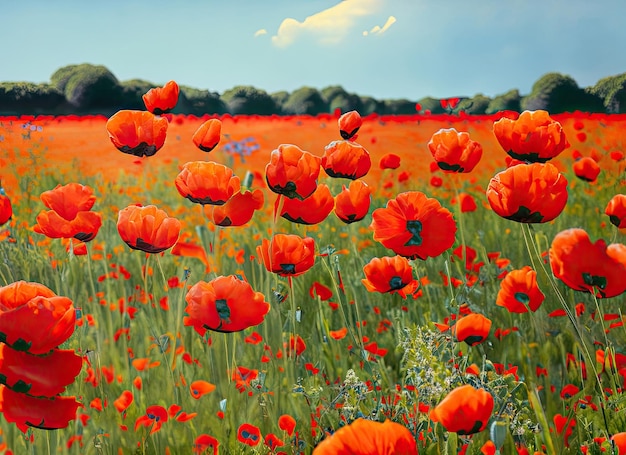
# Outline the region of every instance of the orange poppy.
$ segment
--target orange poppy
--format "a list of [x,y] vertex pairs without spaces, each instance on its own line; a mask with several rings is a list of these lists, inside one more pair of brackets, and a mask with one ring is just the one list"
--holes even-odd
[[533,163],[528,165],[521,164],[511,167],[495,175],[490,181],[486,193],[491,208],[500,216],[506,219],[522,223],[544,223],[553,220],[563,211],[568,199],[567,180],[558,170],[555,166],[549,163]]
[[119,211],[117,225],[118,232],[121,238],[130,248],[143,251],[147,253],[159,253],[172,247],[176,242],[179,236],[181,228],[181,224],[179,220],[173,217],[169,217],[166,212],[153,205],[143,206],[131,205]]
[[179,86],[175,81],[171,80],[162,87],[157,87],[149,90],[142,98],[147,110],[156,115],[158,115],[170,112],[177,104],[179,96]]
[[253,447],[259,444],[262,439],[261,434],[259,428],[253,425],[248,423],[241,424],[238,429],[237,436],[238,441],[246,445]]
[[617,455],[626,455],[626,432],[615,433],[611,438],[611,441],[613,444],[618,450],[618,451]]
[[262,293],[254,291],[249,283],[233,275],[228,276],[220,276],[208,282],[200,281],[190,288],[185,297],[187,304],[185,310],[188,315],[183,322],[187,326],[191,326],[202,336],[209,330],[220,332],[236,332],[260,324],[264,319],[265,315],[269,312],[270,306]]
[[259,188],[253,191],[237,192],[223,205],[219,206],[212,206],[210,210],[205,208],[208,217],[216,225],[224,227],[229,227],[242,226],[250,221],[255,211],[261,209],[264,203],[264,194]]
[[147,111],[125,110],[121,110],[108,119],[106,127],[110,139],[117,149],[124,153],[130,154],[139,157],[154,155],[165,143],[168,124],[167,118],[162,117],[158,117]]
[[289,436],[293,435],[296,425],[296,420],[292,416],[287,414],[284,414],[279,417],[278,421],[278,425],[280,429],[286,432]]
[[[282,202],[281,216],[289,221],[301,224],[311,225],[320,223],[331,213],[334,207],[334,199],[327,185],[319,184],[313,194],[303,200],[285,198]],[[276,200],[276,211],[281,202],[280,197]]]
[[204,380],[197,380],[192,382],[190,386],[190,390],[191,396],[195,399],[199,399],[203,396],[215,390],[216,386]]
[[626,194],[617,194],[611,198],[607,205],[605,209],[605,214],[609,216],[610,222],[617,227],[621,229],[626,228]]
[[336,178],[347,178],[352,180],[363,177],[368,173],[371,167],[371,160],[369,152],[363,147],[356,143],[348,141],[333,141],[325,147],[324,153],[321,160],[321,165],[328,176]]
[[134,397],[131,391],[127,390],[124,390],[119,397],[115,399],[113,404],[117,411],[121,413],[127,410],[134,400]]
[[387,420],[383,423],[366,419],[360,418],[347,425],[343,426],[319,443],[313,451],[313,455],[414,455],[418,454],[416,441],[410,431],[401,424]]
[[150,435],[160,430],[163,424],[167,421],[169,416],[167,410],[163,406],[157,405],[147,406],[145,414],[141,416],[136,419],[134,427],[136,432],[140,425],[150,429]]
[[493,132],[501,146],[512,158],[527,162],[546,162],[558,155],[570,145],[568,142],[561,124],[550,117],[548,112],[543,110],[525,111],[520,114],[519,118],[515,120],[504,117],[493,124]]
[[433,134],[427,145],[439,168],[446,172],[453,172],[464,173],[471,172],[481,159],[482,155],[482,148],[481,144],[471,139],[468,132],[459,132],[453,128],[441,129]]
[[359,113],[355,110],[344,113],[338,120],[338,124],[341,136],[344,140],[349,140],[355,136],[362,125],[363,121]]
[[16,350],[0,342],[0,381],[13,391],[30,395],[52,397],[64,392],[66,386],[74,382],[82,367],[82,358],[75,354],[74,350],[60,350],[56,348],[44,355],[33,355],[26,352]]
[[240,191],[240,180],[238,176],[233,175],[233,170],[224,165],[210,161],[196,161],[185,163],[181,171],[177,176],[175,180],[175,185],[180,195],[195,203],[217,205],[222,205],[226,203],[234,193]]
[[416,282],[413,276],[413,269],[407,258],[400,256],[384,257],[380,258],[376,257],[362,268],[366,278],[361,280],[364,285],[369,292],[391,293],[398,292],[405,298],[404,289]]
[[479,344],[486,340],[489,334],[491,328],[492,322],[489,318],[477,313],[471,313],[459,319],[451,328],[451,332],[458,342],[464,342],[471,346]]
[[50,430],[64,428],[68,426],[70,421],[75,419],[77,410],[80,405],[73,396],[67,397],[63,396],[47,397],[34,397],[13,391],[6,386],[0,385],[0,409],[7,422],[14,423],[22,432],[26,432],[28,427]]
[[102,224],[101,213],[91,211],[96,199],[92,188],[78,183],[71,183],[66,185],[58,185],[52,190],[43,192],[40,197],[45,206],[51,210],[41,212],[36,219],[37,223],[32,230],[51,238],[74,238],[85,243],[95,238]]
[[621,294],[626,291],[626,246],[622,244],[612,244],[607,246],[604,240],[600,239],[592,243],[586,231],[577,227],[559,232],[554,238],[549,251],[550,264],[553,274],[570,288],[578,291],[594,293],[601,298],[610,298]]
[[193,453],[200,455],[218,455],[219,445],[219,441],[215,438],[206,434],[202,434],[194,440]]
[[374,233],[373,238],[387,248],[392,249],[396,254],[412,259],[419,258],[424,260],[428,257],[435,257],[451,247],[455,240],[456,224],[450,211],[445,208],[434,198],[428,198],[423,192],[411,191],[398,194],[396,198],[389,200],[385,208],[376,209],[372,214],[372,222],[370,226]]
[[335,198],[335,215],[343,222],[347,224],[359,221],[363,219],[368,214],[371,202],[371,188],[364,182],[360,180],[353,180],[347,189],[345,185],[342,185],[342,190]]
[[582,180],[589,182],[595,182],[597,178],[601,171],[601,169],[597,162],[591,157],[583,157],[583,158],[576,160],[573,165],[573,169],[576,176]]
[[277,234],[270,240],[264,239],[261,245],[257,246],[257,253],[267,270],[282,276],[297,276],[302,274],[309,270],[314,264],[315,260],[315,243],[313,238],[309,237],[303,238],[297,235],[289,234]]
[[380,169],[395,169],[399,168],[401,163],[401,159],[398,155],[391,153],[386,153],[380,160],[379,165]]
[[14,349],[36,355],[46,354],[67,340],[74,333],[75,321],[75,309],[71,300],[67,297],[59,296],[42,284],[32,282],[18,281],[0,288],[0,340]]
[[430,413],[431,420],[439,423],[449,432],[455,432],[460,435],[470,435],[485,430],[494,408],[494,399],[490,393],[482,389],[477,389],[470,385],[463,385],[452,390]]
[[10,199],[6,195],[4,189],[0,185],[0,226],[5,224],[11,220],[13,212],[12,211],[12,205]]
[[278,148],[272,151],[270,157],[270,161],[266,166],[265,171],[267,184],[272,191],[290,198],[304,199],[310,196],[315,190],[317,186],[317,179],[319,175],[321,162],[320,158],[300,149],[297,145],[285,144],[280,144]]
[[221,139],[221,128],[222,124],[219,119],[209,119],[200,126],[193,135],[192,138],[193,143],[201,150],[205,152],[210,152],[218,145]]
[[500,289],[497,296],[496,305],[506,308],[510,313],[525,313],[529,310],[535,312],[541,305],[546,296],[542,293],[537,284],[537,273],[529,266],[524,266],[522,269],[514,270],[508,273],[500,285]]

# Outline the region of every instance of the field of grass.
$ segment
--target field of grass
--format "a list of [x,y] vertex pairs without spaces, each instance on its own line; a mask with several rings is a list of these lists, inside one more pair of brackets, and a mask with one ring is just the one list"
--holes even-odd
[[[165,145],[153,156],[140,158],[118,151],[108,138],[105,117],[0,118],[0,183],[13,206],[13,218],[0,228],[0,287],[23,280],[38,283],[71,300],[77,310],[75,332],[60,347],[74,350],[83,359],[81,372],[61,395],[77,398],[77,415],[63,428],[52,431],[33,427],[26,407],[21,408],[21,426],[7,421],[7,398],[0,402],[0,453],[139,454],[229,453],[310,453],[321,440],[356,419],[391,420],[409,429],[420,453],[489,453],[489,439],[504,453],[626,453],[626,443],[611,437],[626,430],[626,336],[625,321],[626,293],[606,299],[572,289],[552,274],[548,252],[556,234],[569,228],[583,228],[592,239],[622,245],[615,254],[622,267],[611,279],[619,281],[626,267],[625,230],[615,227],[604,212],[609,200],[626,189],[626,116],[573,114],[556,116],[571,146],[551,161],[567,180],[568,204],[554,222],[529,224],[503,219],[491,209],[485,193],[491,177],[507,168],[507,155],[493,135],[493,124],[500,116],[414,116],[365,118],[356,141],[370,152],[372,167],[363,179],[371,188],[371,206],[365,219],[346,225],[332,213],[315,225],[296,224],[273,213],[285,203],[267,185],[265,171],[271,152],[281,144],[293,144],[321,158],[328,143],[341,139],[336,116],[300,117],[221,117],[221,142],[208,154],[195,147],[191,137],[206,118],[170,116]],[[452,247],[433,257],[409,260],[414,284],[408,294],[370,291],[364,284],[364,267],[373,259],[396,255],[373,237],[372,213],[405,192],[422,192],[452,212],[457,229]],[[209,160],[229,166],[249,188],[263,190],[264,204],[243,227],[219,227],[210,222],[214,210],[181,197],[174,183],[184,163]],[[185,322],[186,295],[194,284],[232,275],[242,278],[271,305],[260,324],[232,333],[208,331],[202,336]],[[92,187],[102,224],[95,238],[84,245],[34,232],[38,214],[47,209],[39,195],[69,182]],[[131,204],[155,205],[182,223],[177,247],[151,255],[129,248],[117,232],[118,212]],[[466,384],[488,391],[495,403],[483,430],[467,436],[433,422],[431,411],[455,388]],[[267,270],[257,247],[279,233],[315,239],[315,264],[304,274],[287,278]],[[484,148],[481,160],[470,173],[444,173],[435,165],[426,143],[443,127],[465,131]],[[495,303],[506,274],[527,266],[534,268],[545,300],[535,312],[513,313]],[[481,314],[492,322],[483,342],[469,346],[451,326],[471,313]],[[577,178],[572,166],[579,156],[595,158],[602,171],[594,183]],[[318,180],[336,196],[351,180],[330,177],[321,170]],[[380,169],[379,160],[389,152],[401,157],[398,169]],[[467,195],[476,202],[475,210],[460,210]],[[61,363],[44,373],[53,377],[66,367]],[[586,265],[595,259],[581,256],[576,260]]]

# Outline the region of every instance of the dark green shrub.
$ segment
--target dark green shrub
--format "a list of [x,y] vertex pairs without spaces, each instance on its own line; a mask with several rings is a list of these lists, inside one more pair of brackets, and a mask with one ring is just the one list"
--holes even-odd
[[604,105],[599,97],[580,88],[574,79],[569,76],[558,73],[548,73],[535,82],[529,95],[522,99],[521,107],[525,110],[546,110],[551,113],[555,113],[572,112],[577,110],[588,112],[604,112]]
[[521,96],[518,89],[513,89],[503,94],[495,96],[489,103],[486,109],[485,114],[493,114],[502,111],[512,111],[521,112]]
[[[228,108],[217,92],[211,92],[207,90],[201,90],[185,86],[180,86],[180,92],[179,99],[180,109],[186,109],[184,113],[200,116],[206,114],[216,114],[220,115],[228,112]],[[180,110],[178,104],[176,110],[176,111]]]
[[230,113],[234,115],[240,114],[249,115],[269,115],[281,113],[280,112],[274,100],[266,91],[250,86],[237,86],[221,94],[221,99],[226,105]]
[[472,98],[468,98],[461,100],[455,109],[455,112],[459,112],[462,111],[468,114],[475,115],[481,115],[486,113],[487,108],[492,99],[482,94],[477,94]]
[[328,108],[327,104],[317,89],[309,87],[303,87],[291,93],[287,99],[282,105],[282,112],[289,114],[293,114],[300,115],[304,114],[309,115],[316,115],[322,113],[327,112]]
[[626,73],[622,73],[617,75],[606,77],[599,80],[596,85],[587,89],[591,93],[601,98],[608,113],[626,113]]
[[37,84],[26,82],[2,82],[0,85],[0,114],[7,115],[36,114],[55,114],[63,110],[65,102],[65,98],[60,91],[48,84]]
[[105,67],[101,65],[81,64],[67,66],[56,71],[51,77],[52,85],[63,92],[67,101],[78,113],[110,113],[115,111],[120,104],[123,94],[123,89],[114,75]]

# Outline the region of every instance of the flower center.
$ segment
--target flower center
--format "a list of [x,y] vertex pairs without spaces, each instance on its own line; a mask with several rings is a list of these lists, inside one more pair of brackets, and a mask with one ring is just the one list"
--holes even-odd
[[406,220],[406,228],[412,236],[405,244],[405,246],[419,246],[422,244],[423,240],[421,236],[422,226],[421,221],[417,220]]

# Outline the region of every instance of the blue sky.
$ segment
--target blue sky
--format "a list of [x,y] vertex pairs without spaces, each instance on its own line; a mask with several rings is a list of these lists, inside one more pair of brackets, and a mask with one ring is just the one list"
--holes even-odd
[[348,91],[381,99],[468,96],[481,93],[491,96],[516,88],[525,95],[540,76],[550,71],[571,75],[582,87],[595,84],[602,77],[626,72],[626,3],[622,0],[388,0],[116,0],[89,2],[82,0],[30,0],[2,4],[0,35],[3,51],[0,81],[48,82],[52,72],[68,64],[88,63],[105,65],[121,80],[138,78],[161,84],[173,79],[182,84],[221,93],[237,85],[251,85],[272,92],[310,86],[320,89],[330,85],[342,85]]

